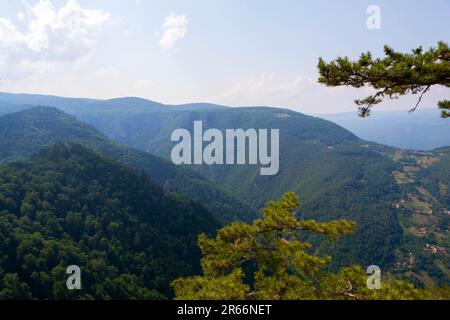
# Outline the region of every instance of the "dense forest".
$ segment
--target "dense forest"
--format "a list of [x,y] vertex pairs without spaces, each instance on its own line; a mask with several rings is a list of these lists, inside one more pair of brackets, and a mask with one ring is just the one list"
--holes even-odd
[[[393,279],[385,279],[377,284],[369,281],[363,267],[356,265],[344,267],[336,272],[331,272],[326,269],[331,260],[331,256],[318,256],[311,254],[312,244],[301,240],[301,233],[314,233],[322,236],[329,243],[352,233],[356,227],[355,223],[342,219],[319,223],[313,220],[298,219],[300,204],[295,194],[287,193],[278,201],[271,201],[263,211],[263,218],[254,220],[252,224],[234,223],[220,229],[214,239],[203,233],[199,238],[199,245],[202,251],[202,275],[178,279],[172,282],[177,299],[188,300],[222,299],[227,300],[330,300],[361,300],[450,299],[450,287],[421,289],[416,288],[410,283]],[[377,286],[376,290],[369,286]]]
[[[193,120],[202,120],[204,129],[215,128],[222,130],[229,128],[280,128],[280,171],[276,176],[266,177],[258,175],[259,166],[198,166],[194,165],[189,167],[207,178],[234,197],[250,206],[259,210],[265,206],[268,201],[281,197],[283,193],[292,191],[299,195],[302,204],[309,218],[321,220],[325,219],[344,218],[356,221],[360,227],[352,237],[337,242],[332,247],[320,246],[320,241],[315,242],[323,254],[333,253],[335,267],[355,263],[370,265],[374,263],[384,267],[394,264],[395,258],[394,251],[400,240],[402,233],[392,206],[401,193],[392,176],[399,164],[385,154],[389,149],[360,139],[348,131],[330,122],[288,110],[262,107],[241,109],[225,108],[198,110],[131,112],[124,114],[106,116],[107,122],[103,117],[91,115],[84,118],[116,140],[124,144],[151,152],[170,160],[170,151],[173,146],[168,137],[174,128],[183,128],[192,129]],[[134,123],[131,127],[127,123]],[[378,237],[381,232],[384,236]]]
[[74,118],[55,108],[43,107],[36,107],[0,117],[0,162],[6,162],[29,159],[29,157],[38,152],[42,147],[49,146],[57,142],[76,142],[112,157],[128,166],[146,172],[154,181],[169,191],[183,194],[201,202],[221,219],[230,221],[235,220],[251,221],[257,215],[257,211],[217,187],[198,173],[182,167],[175,166],[170,162],[146,152],[120,145],[100,133],[92,126],[81,122]]
[[[357,228],[352,234],[331,243],[314,233],[301,233],[301,240],[312,244],[311,254],[332,257],[326,271],[337,272],[345,266],[356,264],[363,266],[379,265],[388,276],[400,278],[419,287],[435,287],[447,284],[449,276],[448,239],[449,182],[447,173],[450,160],[447,148],[426,152],[417,152],[388,147],[365,141],[333,123],[287,110],[268,108],[233,109],[203,104],[186,105],[176,108],[139,100],[123,99],[104,101],[69,99],[52,97],[54,107],[34,107],[16,102],[0,109],[8,113],[0,118],[0,161],[3,175],[0,208],[3,223],[2,234],[13,247],[3,248],[0,269],[5,287],[4,296],[19,296],[25,291],[27,297],[63,297],[62,289],[56,296],[55,281],[63,288],[67,276],[63,267],[70,259],[64,256],[63,262],[47,255],[49,243],[61,250],[60,245],[73,244],[78,261],[86,261],[86,276],[95,272],[89,261],[100,259],[104,266],[111,266],[101,279],[100,287],[88,278],[82,293],[71,298],[124,298],[129,293],[118,293],[105,284],[123,275],[131,276],[126,282],[137,288],[146,288],[152,292],[138,291],[129,298],[156,297],[173,297],[168,283],[174,279],[199,273],[199,253],[196,243],[196,235],[202,231],[212,235],[219,226],[237,220],[251,224],[268,202],[290,191],[297,193],[301,204],[300,219],[313,219],[319,222],[343,219],[356,222]],[[259,166],[238,167],[222,166],[175,166],[167,159],[171,149],[170,134],[174,128],[191,128],[194,119],[202,120],[205,127],[280,128],[281,136],[280,156],[282,160],[279,174],[271,178],[258,175]],[[201,210],[200,221],[189,219],[180,224],[173,222],[173,230],[166,232],[166,212],[173,212],[169,203],[154,202],[164,214],[155,214],[149,228],[140,231],[152,234],[152,246],[135,248],[132,239],[110,240],[108,225],[93,218],[101,227],[101,234],[86,225],[98,212],[91,210],[93,196],[87,197],[100,180],[111,176],[117,170],[105,169],[110,165],[124,172],[147,182],[155,192],[188,207],[188,212]],[[132,190],[108,180],[108,187],[98,196],[107,200],[101,212],[104,216],[112,202],[119,211],[128,213],[133,217],[141,217],[137,202],[130,206],[126,194]],[[17,249],[22,239],[39,237],[41,250],[33,251],[31,246],[33,267],[24,267],[27,254],[19,255]],[[138,261],[131,270],[123,266],[124,262],[102,247],[101,243]],[[86,175],[79,176],[71,171],[80,168],[91,168],[95,156],[105,165],[104,172],[96,169]],[[128,228],[126,234],[135,234],[143,221],[128,219],[137,223],[119,223],[118,229]],[[75,207],[64,207],[53,191],[78,201]],[[70,183],[70,187],[45,189],[37,181],[43,181],[43,186]],[[69,170],[67,158],[54,155],[70,154],[75,166]],[[178,234],[182,224],[189,226],[189,235]],[[47,225],[58,225],[59,233],[48,233]],[[78,188],[85,183],[94,186],[88,190]],[[49,217],[40,220],[41,214],[50,211]],[[101,239],[88,242],[96,233]],[[115,192],[123,193],[125,198],[117,198]],[[67,180],[67,173],[74,174],[73,180]],[[37,193],[40,206],[33,203]],[[171,268],[163,267],[168,260]],[[72,113],[74,118],[59,109]],[[47,256],[52,263],[46,266]],[[46,288],[43,294],[38,287]],[[128,110],[122,107],[130,103]],[[194,204],[189,198],[202,204]]]
[[[107,135],[124,144],[151,152],[169,160],[172,145],[168,137],[174,128],[192,129],[194,119],[203,121],[204,131],[208,128],[280,128],[280,173],[272,177],[259,176],[259,166],[189,166],[194,170],[207,178],[234,197],[257,209],[261,209],[271,200],[279,198],[286,192],[294,192],[299,195],[305,217],[320,221],[344,218],[358,222],[358,229],[352,236],[344,238],[329,246],[314,235],[305,235],[306,240],[311,241],[319,254],[331,254],[333,258],[331,267],[335,269],[354,263],[365,265],[376,264],[408,281],[424,286],[438,286],[448,282],[450,266],[447,256],[449,246],[447,233],[448,209],[447,193],[450,183],[446,178],[449,159],[445,154],[445,148],[427,152],[415,152],[381,145],[360,139],[348,131],[331,122],[283,109],[261,107],[238,109],[218,107],[200,110],[196,109],[132,111],[120,114],[112,113],[103,117],[101,111],[88,114],[79,111],[74,113],[98,128]],[[428,214],[428,207],[433,207],[433,215]]]
[[[279,318],[281,313],[294,313],[299,319],[312,301],[313,318],[330,311],[336,315],[364,317],[379,300],[414,308],[400,300],[421,300],[418,307],[433,317],[436,306],[421,307],[423,301],[450,302],[450,0],[420,1],[216,1],[171,1],[0,0],[0,305],[12,305],[14,316],[31,305],[46,311],[49,304],[67,305],[64,315],[74,315],[84,307],[108,303],[108,311],[130,315],[136,309],[150,305],[147,314],[158,319],[161,307],[165,319]],[[360,313],[357,306],[369,307]]]
[[[68,298],[87,299],[156,299],[171,297],[169,281],[179,276],[195,274],[199,269],[199,253],[196,243],[198,234],[202,232],[213,234],[219,225],[216,219],[201,205],[183,197],[170,195],[149,180],[145,174],[135,172],[113,160],[77,144],[58,144],[43,151],[30,163],[17,163],[0,167],[0,299],[64,299]],[[71,265],[79,265],[82,272],[82,290],[69,291],[66,287],[66,268]]]

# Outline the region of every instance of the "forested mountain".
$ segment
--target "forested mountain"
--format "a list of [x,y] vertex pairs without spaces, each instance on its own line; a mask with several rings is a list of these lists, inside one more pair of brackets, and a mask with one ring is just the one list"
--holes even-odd
[[361,138],[383,144],[405,149],[424,150],[432,150],[436,148],[450,145],[450,127],[447,121],[440,117],[440,111],[437,109],[420,108],[410,115],[407,111],[396,111],[386,112],[380,111],[374,112],[369,118],[362,118],[358,116],[356,112],[352,112],[332,114],[323,114],[318,116],[334,122],[351,131]]
[[[184,128],[191,129],[195,120],[203,120],[204,130],[211,128],[224,129],[231,128],[280,129],[280,173],[275,176],[259,176],[260,166],[190,166],[191,169],[255,210],[264,206],[269,200],[278,199],[286,192],[294,192],[299,195],[302,209],[302,218],[312,218],[321,221],[343,218],[356,221],[359,229],[355,234],[330,246],[319,239],[307,239],[319,246],[318,253],[330,253],[333,257],[334,267],[356,263],[366,266],[376,264],[386,270],[421,284],[434,285],[448,282],[450,266],[448,256],[448,199],[450,184],[447,177],[450,160],[445,149],[426,152],[407,151],[365,141],[334,123],[288,110],[264,107],[252,108],[233,108],[204,104],[193,104],[181,106],[158,106],[136,107],[131,104],[123,108],[114,108],[114,102],[102,102],[103,106],[89,107],[83,99],[78,103],[62,100],[53,105],[92,125],[101,132],[119,143],[169,159],[171,150],[174,145],[169,139],[173,129]],[[106,104],[112,103],[111,110]]]
[[224,220],[249,219],[256,216],[256,211],[230,196],[216,187],[201,175],[183,167],[177,167],[168,161],[145,152],[122,146],[101,134],[91,126],[80,122],[74,118],[55,108],[41,107],[36,107],[0,117],[0,161],[6,162],[17,160],[25,160],[45,146],[49,146],[57,142],[76,142],[111,156],[127,165],[144,171],[156,182],[162,186],[168,191],[176,192],[187,195],[205,204],[205,206]]
[[[286,110],[270,108],[245,108],[178,112],[168,117],[161,112],[158,117],[148,117],[142,122],[155,121],[173,126],[159,135],[142,130],[138,133],[127,132],[122,136],[117,136],[105,126],[104,132],[124,143],[138,147],[168,158],[172,144],[165,137],[174,128],[192,128],[193,119],[203,120],[204,130],[208,128],[280,128],[280,172],[274,176],[259,176],[259,166],[191,166],[196,170],[240,199],[258,208],[270,200],[279,198],[283,192],[292,191],[300,196],[303,212],[302,217],[322,220],[344,218],[358,222],[358,230],[354,235],[339,242],[331,248],[321,241],[319,252],[332,254],[336,265],[346,265],[353,263],[368,265],[375,264],[403,276],[408,280],[431,286],[448,283],[450,265],[448,257],[450,245],[448,236],[449,222],[449,173],[450,158],[446,148],[428,152],[416,152],[393,148],[361,140],[346,130],[330,122]],[[138,127],[137,115],[131,116]],[[149,138],[139,139],[138,134],[142,134]],[[149,124],[143,128],[153,127]]]
[[[332,250],[336,261],[343,264],[356,262],[369,265],[374,264],[387,265],[394,262],[394,250],[401,238],[401,230],[392,206],[393,200],[400,196],[400,191],[393,178],[392,173],[397,166],[396,162],[377,151],[382,147],[361,140],[348,131],[330,122],[310,117],[291,111],[272,108],[252,108],[236,109],[224,109],[155,113],[151,115],[135,114],[122,115],[107,124],[102,121],[92,123],[97,126],[104,132],[122,143],[168,158],[173,145],[170,141],[170,133],[176,128],[192,129],[194,120],[202,120],[204,128],[216,128],[222,130],[229,128],[280,128],[280,172],[275,176],[260,176],[259,166],[190,166],[236,197],[257,208],[261,208],[270,200],[279,198],[284,192],[291,191],[299,195],[304,212],[309,213],[309,218],[324,219],[345,218],[358,221],[360,229],[355,235],[338,243]],[[129,130],[125,123],[133,123],[133,128]]]
[[103,109],[106,112],[122,112],[127,111],[127,108],[134,111],[142,111],[150,108],[156,110],[162,110],[166,109],[166,105],[144,99],[132,97],[124,98],[118,98],[105,100],[101,100],[81,98],[68,98],[46,95],[24,94],[13,94],[0,92],[0,103],[4,105],[10,105],[11,110],[15,109],[17,111],[25,107],[30,106],[62,107],[68,110],[75,110],[84,109],[84,111],[88,111],[92,110],[97,112]]
[[[60,299],[72,298],[83,299],[145,299],[169,297],[171,293],[168,285],[170,280],[180,276],[198,272],[199,254],[196,243],[199,232],[214,234],[220,223],[202,206],[186,198],[168,194],[142,174],[133,171],[119,163],[77,144],[58,144],[44,150],[30,162],[0,166],[0,298],[15,299],[21,298]],[[69,291],[66,287],[66,267],[77,264],[82,270],[82,290]]]

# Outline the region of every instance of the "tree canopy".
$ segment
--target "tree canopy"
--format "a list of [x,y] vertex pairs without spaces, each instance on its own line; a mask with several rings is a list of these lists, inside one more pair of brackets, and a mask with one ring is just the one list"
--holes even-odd
[[[179,195],[169,194],[156,185],[144,174],[124,166],[116,161],[77,144],[58,144],[42,151],[32,162],[11,164],[7,166],[0,165],[0,299],[102,299],[165,299],[173,296],[168,283],[181,276],[196,274],[200,269],[200,253],[196,246],[197,235],[202,232],[213,234],[220,225],[212,215],[199,204]],[[66,283],[68,276],[65,268],[74,264],[81,268],[82,290],[68,290]]]
[[[374,59],[371,52],[363,53],[358,60],[352,61],[347,57],[340,57],[330,62],[325,61],[319,57],[318,69],[320,74],[319,82],[328,86],[349,86],[357,88],[368,86],[376,90],[376,93],[360,100],[354,100],[359,107],[359,114],[363,117],[368,117],[373,106],[382,102],[385,97],[395,99],[407,94],[418,94],[419,98],[416,105],[411,108],[410,113],[418,108],[423,96],[434,86],[450,87],[450,51],[446,42],[439,42],[437,47],[424,51],[422,47],[415,49],[410,53],[401,53],[385,45],[384,49],[385,57]],[[442,118],[450,118],[450,100],[443,100],[438,103],[439,108],[442,109]]]
[[[432,297],[428,291],[415,289],[412,284],[396,280],[383,284],[381,290],[371,290],[367,288],[367,275],[360,266],[344,267],[336,273],[328,271],[327,267],[331,257],[320,257],[310,253],[311,244],[301,241],[301,233],[308,232],[323,234],[330,240],[352,233],[356,227],[354,223],[344,220],[337,220],[321,223],[311,220],[297,220],[299,204],[297,197],[291,193],[286,193],[280,202],[271,202],[263,212],[263,218],[256,220],[251,224],[235,223],[219,230],[215,239],[200,234],[199,243],[203,256],[202,261],[203,276],[176,279],[172,284],[177,299],[192,299],[196,300],[211,299],[246,299],[279,300],[314,299],[414,299]],[[446,291],[436,291],[435,295],[445,294]]]

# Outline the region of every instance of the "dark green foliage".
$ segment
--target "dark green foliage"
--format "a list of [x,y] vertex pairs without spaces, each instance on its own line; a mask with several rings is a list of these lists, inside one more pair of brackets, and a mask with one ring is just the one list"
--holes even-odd
[[[437,47],[424,51],[422,47],[412,50],[412,53],[404,53],[398,52],[385,45],[385,57],[374,59],[370,52],[363,53],[358,61],[351,61],[346,57],[327,63],[320,57],[318,67],[320,74],[319,82],[331,86],[349,86],[360,88],[368,85],[378,91],[374,94],[364,99],[355,101],[360,107],[360,116],[365,117],[370,115],[371,107],[382,102],[385,97],[394,99],[407,94],[421,94],[415,107],[411,109],[411,113],[418,107],[423,95],[429,91],[432,86],[440,85],[450,88],[450,50],[446,42],[439,42]],[[450,101],[446,100],[439,102],[439,107],[442,111],[442,117],[449,117]]]
[[[199,253],[196,247],[197,234],[203,232],[213,234],[219,225],[215,218],[200,205],[182,197],[169,195],[143,175],[134,172],[115,161],[87,149],[77,144],[59,144],[44,151],[31,163],[0,166],[0,298],[7,299],[35,298],[40,299],[158,299],[172,295],[168,286],[171,279],[198,272]],[[69,291],[66,287],[66,268],[70,265],[79,265],[82,271],[82,291]]]
[[[325,235],[331,240],[335,240],[339,237],[350,234],[355,228],[355,224],[345,220],[337,220],[318,223],[313,220],[297,220],[299,201],[293,193],[286,193],[281,201],[271,202],[263,211],[263,218],[255,220],[252,224],[235,223],[219,230],[215,239],[204,235],[199,236],[199,245],[202,251],[202,276],[177,279],[172,283],[177,299],[188,300],[206,299],[273,300],[322,299],[353,300],[392,299],[449,299],[449,291],[444,288],[442,294],[435,291],[417,290],[411,284],[399,281],[383,281],[377,291],[367,288],[367,275],[360,266],[345,267],[336,273],[328,272],[324,269],[330,261],[330,257],[322,257],[311,254],[311,244],[301,241],[300,233],[313,233]],[[253,275],[253,282],[246,281],[243,265],[252,262],[256,270]]]
[[175,166],[170,162],[145,152],[119,145],[100,133],[91,126],[80,122],[74,118],[54,108],[42,107],[37,107],[0,117],[0,161],[4,162],[27,159],[32,155],[38,152],[42,147],[51,145],[57,142],[76,142],[106,154],[122,162],[127,165],[145,172],[156,182],[162,186],[168,191],[183,194],[203,203],[214,213],[222,219],[231,221],[236,220],[247,220],[256,216],[256,211],[247,206],[216,187],[209,181],[199,174],[185,168]]
[[435,153],[440,155],[441,157],[440,161],[435,162],[428,168],[427,168],[420,173],[419,178],[422,185],[428,189],[431,193],[437,197],[440,202],[444,204],[450,209],[450,192],[447,187],[450,186],[450,147],[446,148],[442,148],[435,150]]
[[[111,115],[106,122],[102,117],[91,117],[89,121],[103,132],[125,144],[150,151],[168,159],[173,145],[168,137],[175,128],[187,128],[192,130],[193,120],[202,120],[204,129],[213,128],[225,129],[230,128],[280,128],[280,172],[277,176],[265,177],[259,175],[259,166],[190,166],[195,170],[235,197],[257,208],[263,208],[268,201],[281,197],[284,192],[292,191],[300,195],[305,214],[302,218],[322,221],[345,218],[357,222],[359,227],[352,236],[341,239],[330,245],[315,235],[305,235],[305,239],[313,243],[318,253],[332,255],[332,269],[355,263],[365,266],[376,264],[389,271],[402,273],[410,270],[394,268],[397,262],[403,262],[397,255],[397,249],[404,248],[406,255],[412,250],[417,257],[424,252],[426,243],[412,245],[403,239],[407,234],[399,222],[399,212],[393,205],[420,186],[419,181],[410,185],[397,185],[393,173],[409,163],[414,166],[416,162],[409,152],[379,145],[359,139],[348,131],[330,122],[300,114],[292,111],[261,107],[233,109],[219,108],[214,110],[157,112],[151,114],[135,113]],[[445,274],[438,269],[429,274],[440,283],[447,278]],[[426,255],[417,269],[433,265],[433,255]],[[395,152],[405,153],[402,164],[395,159]],[[446,175],[443,170],[435,176]],[[129,128],[128,123],[132,123],[133,127]]]
[[[204,130],[212,128],[223,130],[230,128],[280,128],[280,172],[275,176],[259,176],[259,166],[189,166],[237,198],[256,208],[263,208],[269,200],[280,198],[285,192],[292,191],[300,195],[305,211],[310,213],[307,217],[319,220],[344,218],[355,221],[362,227],[352,236],[347,239],[339,241],[331,247],[325,245],[319,249],[334,254],[334,265],[347,265],[351,263],[359,263],[365,265],[377,264],[384,266],[393,263],[395,247],[401,237],[401,229],[397,222],[395,213],[392,209],[392,201],[401,194],[392,177],[392,173],[398,165],[380,152],[382,148],[374,144],[361,140],[348,131],[330,122],[300,114],[289,110],[269,108],[245,108],[241,109],[223,109],[196,111],[185,111],[165,113],[120,115],[107,124],[99,120],[91,123],[99,126],[102,131],[125,144],[150,151],[167,159],[174,144],[170,142],[170,133],[177,128],[192,129],[194,119],[203,121]],[[134,127],[129,130],[125,123],[133,123]]]
[[[280,173],[272,178],[259,176],[259,166],[194,166],[174,171],[165,169],[168,162],[154,162],[150,165],[144,152],[140,156],[120,151],[113,152],[108,148],[98,148],[96,143],[81,142],[133,166],[144,169],[158,183],[165,186],[166,190],[189,194],[212,209],[215,204],[223,208],[223,203],[231,205],[230,212],[235,212],[236,206],[215,190],[224,190],[254,209],[264,207],[268,201],[279,198],[285,192],[292,191],[300,195],[305,213],[300,218],[322,221],[333,219],[348,219],[357,222],[359,227],[354,234],[331,244],[314,235],[304,235],[304,240],[312,243],[318,254],[327,254],[333,257],[332,268],[358,263],[364,266],[375,264],[382,266],[382,270],[402,275],[411,283],[424,269],[437,285],[448,282],[448,274],[440,263],[445,262],[443,253],[431,254],[425,251],[427,244],[438,244],[448,250],[449,244],[444,232],[431,232],[425,237],[412,235],[408,229],[412,212],[394,207],[401,200],[408,200],[408,194],[417,194],[419,186],[426,188],[433,196],[428,200],[437,213],[448,205],[447,198],[439,193],[450,187],[447,177],[449,158],[440,156],[445,150],[430,151],[426,157],[414,152],[385,147],[359,139],[353,134],[330,122],[286,110],[271,108],[225,108],[220,106],[197,104],[175,107],[132,106],[133,101],[125,108],[116,108],[116,101],[104,101],[97,105],[83,99],[54,101],[49,97],[39,96],[40,101],[53,105],[95,126],[99,130],[120,143],[168,158],[174,144],[169,141],[172,130],[179,128],[192,128],[194,120],[202,120],[205,128],[279,128],[281,136]],[[414,166],[419,172],[407,183],[398,183],[395,173],[403,170],[403,166]],[[436,228],[435,224],[443,225],[446,221],[437,214],[430,218],[426,226],[432,231]],[[418,159],[428,157],[442,159],[428,168],[417,163]],[[239,206],[241,220],[250,221],[254,216],[255,209],[246,217],[244,206]],[[225,208],[219,215],[223,217],[236,217]],[[408,259],[413,256],[415,261],[412,266],[408,267]],[[16,102],[28,102],[14,95]],[[10,96],[0,94],[0,100]],[[429,285],[421,279],[417,283]],[[15,135],[20,137],[20,131],[16,130]],[[401,161],[396,156],[403,153]],[[449,269],[448,263],[443,264]]]

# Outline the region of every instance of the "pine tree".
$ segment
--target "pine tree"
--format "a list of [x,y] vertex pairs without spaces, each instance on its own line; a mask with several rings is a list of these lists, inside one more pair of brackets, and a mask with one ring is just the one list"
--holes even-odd
[[[407,94],[420,94],[417,104],[409,112],[414,112],[418,107],[424,95],[434,86],[450,87],[450,51],[448,45],[444,42],[439,42],[436,48],[431,48],[427,51],[423,51],[422,47],[412,50],[412,53],[404,53],[398,52],[387,46],[384,47],[385,57],[374,59],[370,52],[363,53],[357,61],[351,61],[346,57],[340,57],[328,63],[320,57],[318,67],[320,73],[319,82],[331,87],[342,86],[351,86],[357,88],[369,86],[376,90],[376,93],[361,100],[354,100],[359,107],[360,116],[368,117],[373,106],[382,102],[385,97],[395,99]],[[439,108],[442,109],[442,117],[446,118],[450,117],[450,100],[445,100],[438,103]]]
[[203,234],[199,236],[199,245],[203,255],[202,262],[203,276],[176,279],[172,284],[176,299],[185,300],[223,299],[228,300],[238,299],[279,300],[318,299],[411,299],[448,297],[448,290],[437,293],[433,296],[424,290],[415,289],[411,284],[399,281],[393,281],[387,284],[383,284],[381,290],[371,290],[367,288],[367,275],[359,265],[344,268],[335,273],[328,271],[327,267],[331,261],[331,257],[321,257],[310,254],[312,245],[299,239],[304,232],[323,234],[331,240],[353,233],[356,227],[354,223],[344,220],[339,220],[321,223],[312,220],[304,221],[297,219],[299,204],[297,197],[291,193],[286,193],[281,201],[269,203],[268,207],[263,210],[263,218],[256,220],[251,224],[235,223],[219,230],[215,240]]

